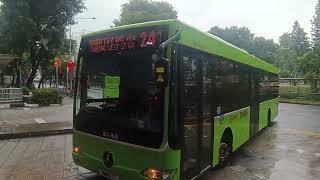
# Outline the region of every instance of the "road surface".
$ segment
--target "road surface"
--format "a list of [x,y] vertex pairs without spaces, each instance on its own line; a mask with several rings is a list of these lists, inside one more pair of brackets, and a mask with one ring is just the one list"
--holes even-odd
[[[270,128],[265,129],[262,133],[258,134],[253,140],[244,146],[234,155],[232,163],[223,169],[216,169],[206,172],[200,179],[204,180],[221,179],[233,180],[244,179],[269,179],[276,180],[293,179],[316,180],[320,180],[320,106],[310,106],[287,104],[280,104],[279,108],[280,112],[275,124]],[[95,174],[75,165],[72,161],[71,155],[72,135],[58,135],[54,136],[6,140],[0,141],[0,180],[21,179],[28,179],[32,180],[43,179],[102,179]]]

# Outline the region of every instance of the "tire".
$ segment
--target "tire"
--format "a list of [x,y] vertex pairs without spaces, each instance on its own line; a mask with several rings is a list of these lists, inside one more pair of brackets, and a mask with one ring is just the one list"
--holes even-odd
[[271,111],[269,108],[267,118],[268,122],[268,126],[271,127],[272,126],[271,119]]
[[219,167],[223,168],[224,167],[228,164],[229,161],[230,163],[232,152],[232,143],[225,138],[224,137],[223,141],[221,141],[219,148]]

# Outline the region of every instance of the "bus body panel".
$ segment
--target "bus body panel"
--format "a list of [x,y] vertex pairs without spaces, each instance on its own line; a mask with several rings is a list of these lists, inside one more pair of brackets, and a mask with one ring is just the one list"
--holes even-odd
[[[180,165],[180,151],[175,151],[170,149],[168,145],[167,145],[159,150],[154,150],[125,143],[120,143],[95,136],[75,131],[73,137],[73,145],[80,147],[80,153],[73,152],[73,158],[75,163],[90,170],[98,173],[102,170],[113,175],[118,175],[122,179],[148,179],[141,174],[146,169],[151,167],[161,169],[178,170]],[[110,168],[106,167],[103,162],[103,154],[106,152],[111,152],[113,156],[114,165]],[[179,179],[179,172],[177,171],[174,179]]]
[[250,117],[250,107],[246,107],[223,115],[222,116],[218,116],[214,118],[214,137],[213,158],[214,156],[213,162],[213,166],[217,165],[219,162],[219,147],[223,133],[224,133],[225,129],[229,127],[231,129],[233,136],[233,151],[240,147],[243,144],[249,140]]
[[267,126],[268,126],[268,111],[270,108],[271,114],[271,122],[278,114],[278,98],[276,98],[274,99],[268,100],[260,103],[259,120],[259,131]]
[[182,22],[178,21],[178,29],[181,33],[181,38],[178,42],[186,46],[211,54],[223,57],[231,60],[235,62],[240,63],[266,71],[272,73],[278,73],[279,69],[272,65],[266,62],[255,57],[244,50],[233,45],[223,40],[218,37],[203,31],[197,29]]

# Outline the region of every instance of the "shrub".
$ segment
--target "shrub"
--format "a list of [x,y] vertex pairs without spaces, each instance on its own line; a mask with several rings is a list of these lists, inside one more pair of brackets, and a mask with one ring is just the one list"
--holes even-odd
[[63,96],[57,90],[53,89],[36,89],[32,91],[32,93],[31,102],[34,103],[38,104],[41,106],[47,106],[51,104],[61,104],[62,102]]
[[29,91],[30,92],[32,91],[30,89],[26,87],[22,87],[22,91],[23,95],[29,95]]

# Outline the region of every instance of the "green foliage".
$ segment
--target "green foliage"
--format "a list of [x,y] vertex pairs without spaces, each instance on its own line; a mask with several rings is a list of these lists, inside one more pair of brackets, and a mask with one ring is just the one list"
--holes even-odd
[[309,49],[309,40],[306,32],[304,32],[303,28],[301,28],[299,23],[297,22],[299,21],[295,21],[294,24],[293,29],[291,34],[292,44],[292,48],[298,57],[299,56],[303,56]]
[[274,59],[274,54],[277,50],[278,49],[278,45],[274,43],[275,42],[271,39],[266,39],[263,37],[255,37],[253,44],[253,46],[251,52],[252,54],[261,59],[264,60],[269,63],[274,64],[276,63]]
[[291,35],[292,34],[287,32],[283,34],[279,37],[279,41],[281,48],[285,49],[289,49],[292,50],[293,44],[291,36]]
[[276,53],[275,52],[274,58],[275,58],[277,63],[276,63],[281,69],[280,77],[300,77],[306,72],[302,72],[302,71],[299,65],[299,61],[298,58],[299,58],[306,54],[310,49],[309,40],[306,33],[304,31],[300,26],[298,22],[299,21],[295,21],[291,33],[285,33],[279,37],[279,40],[280,46]]
[[113,22],[115,26],[144,22],[149,21],[168,19],[176,19],[177,17],[177,12],[173,7],[172,5],[167,2],[161,1],[161,2],[149,0],[130,0],[128,3],[122,4],[121,14],[119,19],[115,19]]
[[320,39],[320,0],[318,0],[317,5],[316,3],[315,14],[311,22],[312,24],[311,37],[312,35],[312,43],[313,47],[316,46],[317,43]]
[[230,43],[239,47],[247,51],[251,54],[255,55],[257,57],[270,63],[274,63],[273,53],[277,50],[277,46],[272,39],[266,39],[262,37],[255,37],[253,33],[246,27],[241,27],[233,26],[224,28],[224,29],[217,26],[213,26],[208,32],[219,37]]
[[0,88],[3,84],[4,86],[4,74],[0,72]]
[[[15,67],[21,64],[28,75],[31,68],[31,72],[29,76],[27,86],[31,86],[36,70],[40,67],[45,70],[48,68],[50,59],[66,51],[64,44],[66,26],[75,23],[73,19],[74,16],[82,12],[85,7],[83,0],[43,0],[39,1],[31,0],[1,0],[0,15],[0,53],[6,53],[15,54],[21,57],[16,63]],[[18,78],[19,69],[15,68],[12,72],[16,72]]]
[[307,77],[308,78],[316,78],[319,73],[319,66],[320,60],[317,54],[313,51],[309,51],[309,52],[304,55],[304,56],[299,59],[299,64],[302,71]]
[[[319,44],[311,51],[310,51],[307,53],[302,57],[299,60],[300,69],[301,69],[303,73],[305,78],[312,79],[320,79],[320,44]],[[311,80],[310,86],[313,93],[315,93],[319,91],[318,85],[318,81],[317,80],[313,80],[312,82]]]
[[276,61],[276,65],[281,68],[280,77],[285,78],[290,78],[299,76],[298,69],[299,69],[297,57],[290,49],[288,49],[280,47],[277,50],[274,54],[274,58]]
[[41,106],[47,106],[51,104],[61,104],[62,102],[63,96],[57,90],[53,89],[36,89],[32,91],[32,93],[31,102],[34,103],[38,104]]
[[213,26],[209,31],[209,33],[219,37],[224,40],[231,43],[232,44],[244,49],[248,51],[251,51],[253,47],[254,35],[247,27],[240,27],[234,26],[223,28],[217,27],[219,26]]
[[32,91],[30,89],[26,87],[22,87],[23,96],[24,95],[29,95],[29,91],[30,92]]

